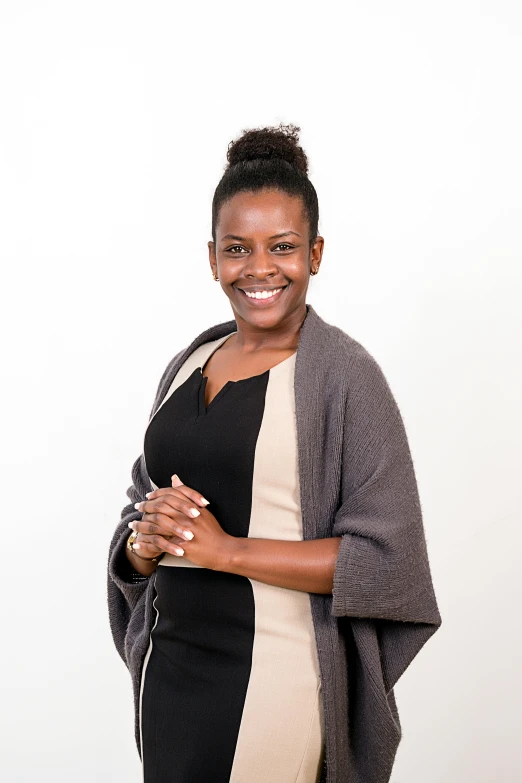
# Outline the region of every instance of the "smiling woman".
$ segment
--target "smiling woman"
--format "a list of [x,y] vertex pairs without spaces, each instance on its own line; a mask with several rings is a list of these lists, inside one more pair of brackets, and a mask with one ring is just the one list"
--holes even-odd
[[[253,130],[246,133],[228,147],[229,166],[216,189],[212,206],[212,241],[208,243],[211,268],[244,328],[250,323],[258,334],[250,334],[250,350],[273,350],[295,340],[298,322],[302,320],[310,275],[318,274],[325,239],[318,235],[319,208],[316,191],[307,175],[308,167],[306,155],[298,143],[298,127],[289,126],[285,128]],[[249,352],[246,344],[243,353]]]
[[324,241],[318,232],[318,204],[295,125],[247,131],[228,148],[229,165],[215,191],[212,208],[212,240],[208,242],[210,268],[232,308],[234,319],[206,329],[172,359],[161,378],[145,435],[143,452],[134,464],[129,500],[111,542],[108,569],[109,612],[115,643],[133,678],[136,741],[143,765],[143,783],[266,783],[388,783],[401,732],[393,685],[441,622],[432,585],[413,466],[400,413],[381,370],[369,353],[346,333],[322,320],[306,300],[310,277],[320,270]]

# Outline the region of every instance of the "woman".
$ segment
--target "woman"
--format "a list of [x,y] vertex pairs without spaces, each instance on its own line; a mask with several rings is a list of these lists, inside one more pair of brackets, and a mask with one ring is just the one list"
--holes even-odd
[[108,569],[109,617],[116,647],[131,672],[134,692],[136,742],[143,764],[143,783],[291,783],[387,783],[402,732],[392,686],[441,623],[431,578],[413,464],[399,410],[379,366],[367,351],[343,331],[325,322],[306,301],[309,278],[319,272],[324,240],[318,233],[318,203],[295,125],[246,131],[228,148],[228,166],[214,194],[209,255],[212,272],[231,304],[235,319],[206,329],[171,360],[160,381],[140,455],[133,467],[129,499],[110,545]]

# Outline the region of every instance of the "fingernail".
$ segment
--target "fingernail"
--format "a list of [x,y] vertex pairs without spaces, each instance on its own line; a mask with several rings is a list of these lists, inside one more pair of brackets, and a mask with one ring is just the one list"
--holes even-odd
[[148,492],[147,494],[146,492],[146,497],[149,498],[152,493],[153,492]]
[[134,522],[132,521],[128,523],[128,527],[134,529]]
[[183,555],[184,554],[184,550],[181,548],[176,548],[175,550],[175,554],[179,556]]
[[134,504],[134,508],[138,510],[140,510],[140,506],[141,504],[142,503],[138,502]]
[[208,505],[209,503],[209,501],[202,497],[201,496],[200,502],[203,504]]
[[134,543],[133,545],[133,549],[138,549],[140,548],[140,544],[138,543]]
[[196,517],[200,515],[200,512],[195,508],[191,508],[189,511],[190,514],[194,517]]
[[172,482],[173,480],[180,481],[180,480],[177,474],[173,474],[171,477]]
[[193,539],[194,535],[195,534],[191,531],[185,530],[183,532],[184,537],[189,540]]

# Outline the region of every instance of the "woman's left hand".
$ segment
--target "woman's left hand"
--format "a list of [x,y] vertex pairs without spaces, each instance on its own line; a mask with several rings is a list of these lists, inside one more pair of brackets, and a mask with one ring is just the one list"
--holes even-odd
[[[235,538],[225,533],[215,516],[206,508],[198,503],[199,516],[192,518],[185,517],[183,527],[193,532],[193,538],[189,540],[172,534],[167,538],[151,532],[151,522],[146,515],[155,513],[155,506],[161,502],[163,515],[170,516],[164,505],[169,505],[169,499],[173,501],[172,512],[172,519],[179,518],[180,514],[174,507],[176,497],[179,501],[179,492],[185,494],[193,503],[199,493],[184,484],[178,479],[174,479],[172,487],[160,488],[147,494],[147,501],[137,504],[144,513],[142,519],[132,523],[132,528],[140,532],[140,553],[148,558],[147,543],[160,547],[175,556],[183,556],[196,565],[213,570],[223,570],[235,542]],[[185,554],[179,554],[180,548]]]

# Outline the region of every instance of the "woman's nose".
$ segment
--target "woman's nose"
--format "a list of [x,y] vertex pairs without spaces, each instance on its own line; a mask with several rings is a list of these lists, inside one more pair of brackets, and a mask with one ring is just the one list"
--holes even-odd
[[253,249],[245,260],[245,273],[252,273],[264,275],[272,273],[277,273],[278,269],[276,261],[269,251],[262,249]]

